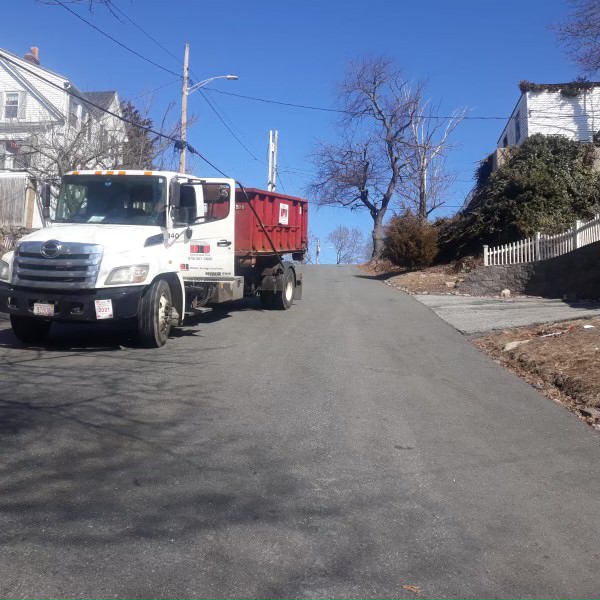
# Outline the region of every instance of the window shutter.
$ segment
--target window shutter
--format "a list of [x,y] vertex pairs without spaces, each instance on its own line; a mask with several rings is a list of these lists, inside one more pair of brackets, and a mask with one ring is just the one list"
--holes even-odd
[[19,94],[18,117],[19,120],[26,120],[26,109],[27,93],[22,90]]

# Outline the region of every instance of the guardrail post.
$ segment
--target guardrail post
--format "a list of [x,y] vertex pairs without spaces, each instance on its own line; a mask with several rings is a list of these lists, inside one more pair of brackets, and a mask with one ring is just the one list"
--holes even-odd
[[489,266],[488,246],[489,245],[484,245],[483,248],[483,252],[484,266]]

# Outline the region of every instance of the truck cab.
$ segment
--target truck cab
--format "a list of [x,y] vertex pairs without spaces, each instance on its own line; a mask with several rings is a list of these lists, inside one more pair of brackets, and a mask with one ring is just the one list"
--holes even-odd
[[186,315],[201,310],[208,304],[241,298],[245,290],[260,294],[260,282],[250,285],[236,272],[235,227],[236,188],[234,180],[225,178],[200,178],[168,171],[130,171],[74,171],[63,177],[54,213],[50,219],[49,202],[45,207],[47,226],[21,239],[16,248],[0,259],[0,309],[9,313],[14,333],[25,343],[38,343],[44,339],[54,321],[91,322],[106,320],[136,320],[139,342],[145,346],[164,346],[173,325],[181,325]]

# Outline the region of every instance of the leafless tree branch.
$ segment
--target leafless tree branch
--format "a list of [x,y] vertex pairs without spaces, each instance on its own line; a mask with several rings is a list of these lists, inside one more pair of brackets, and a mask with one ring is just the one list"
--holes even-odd
[[558,40],[565,45],[568,54],[572,61],[579,66],[585,75],[597,74],[600,69],[600,2],[596,0],[568,0],[571,10],[566,20],[559,24],[551,27],[556,33]]
[[308,190],[322,206],[335,204],[354,209],[367,209],[373,222],[373,258],[378,260],[383,250],[383,219],[401,181],[405,167],[403,148],[407,141],[408,130],[419,105],[422,85],[411,89],[398,71],[394,70],[391,59],[386,58],[367,58],[351,63],[347,76],[340,86],[340,99],[346,114],[339,124],[340,140],[337,144],[319,143],[312,157],[316,170],[316,178]]

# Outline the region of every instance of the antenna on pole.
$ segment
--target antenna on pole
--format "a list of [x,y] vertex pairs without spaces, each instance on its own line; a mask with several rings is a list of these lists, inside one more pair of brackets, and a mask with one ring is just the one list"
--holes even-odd
[[277,159],[278,137],[278,131],[270,130],[269,149],[268,181],[268,191],[273,192],[276,190],[277,173]]

